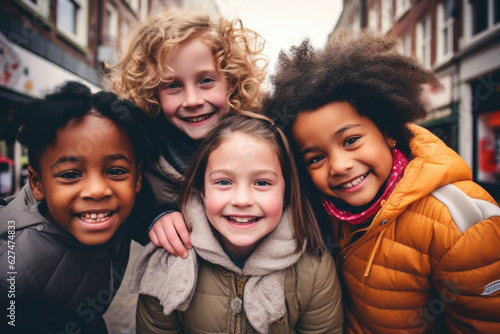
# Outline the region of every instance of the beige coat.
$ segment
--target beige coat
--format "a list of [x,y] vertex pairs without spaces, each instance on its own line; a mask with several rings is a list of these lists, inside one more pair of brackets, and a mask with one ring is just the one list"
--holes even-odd
[[236,267],[223,250],[211,229],[200,202],[193,215],[186,215],[186,221],[193,225],[191,240],[194,247],[187,259],[172,256],[163,249],[148,245],[138,258],[134,267],[130,288],[132,292],[140,292],[137,310],[137,333],[319,333],[342,333],[343,316],[340,285],[336,275],[335,265],[330,254],[324,254],[321,259],[308,250],[297,253],[290,220],[286,213],[276,229],[265,238],[251,255],[242,269]]

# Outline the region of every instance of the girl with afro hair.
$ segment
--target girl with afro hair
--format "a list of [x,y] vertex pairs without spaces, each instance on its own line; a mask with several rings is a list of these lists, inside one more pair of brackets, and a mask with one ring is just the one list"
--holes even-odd
[[324,50],[314,50],[307,41],[280,56],[278,71],[274,78],[275,91],[265,104],[265,110],[285,131],[293,143],[296,159],[306,182],[328,247],[336,258],[344,292],[345,326],[346,333],[500,333],[500,208],[489,194],[473,181],[470,168],[456,153],[430,132],[414,123],[428,114],[422,93],[424,85],[440,88],[439,80],[416,60],[400,54],[396,40],[365,31],[358,34],[345,30],[333,34]]

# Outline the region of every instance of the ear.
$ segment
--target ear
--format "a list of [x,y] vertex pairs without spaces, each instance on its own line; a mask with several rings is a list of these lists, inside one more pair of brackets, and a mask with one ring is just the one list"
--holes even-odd
[[141,168],[142,166],[142,162],[138,164],[136,170],[136,178],[137,176],[136,185],[136,194],[141,190],[142,186],[142,172]]
[[384,135],[386,140],[386,141],[388,145],[391,149],[395,147],[396,145],[396,140],[392,138],[386,134]]
[[205,200],[204,189],[201,189],[200,194],[202,198],[203,203],[205,206]]
[[39,201],[41,201],[45,199],[42,181],[40,176],[38,172],[34,170],[31,166],[28,166],[28,170],[30,175],[29,178],[30,187],[33,194],[35,198]]

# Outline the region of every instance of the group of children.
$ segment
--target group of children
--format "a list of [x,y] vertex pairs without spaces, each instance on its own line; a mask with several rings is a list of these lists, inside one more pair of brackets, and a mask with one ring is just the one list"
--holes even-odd
[[10,123],[2,128],[2,139],[20,141],[28,150],[30,181],[17,196],[0,201],[0,293],[6,316],[2,321],[2,332],[65,333],[107,333],[102,317],[122,281],[132,237],[139,240],[149,239],[133,268],[130,290],[139,294],[136,317],[138,333],[438,333],[495,333],[500,331],[500,210],[492,197],[472,180],[472,173],[465,162],[433,134],[413,123],[428,113],[422,95],[424,84],[440,87],[437,78],[415,60],[399,54],[396,41],[367,31],[356,34],[344,30],[333,34],[324,50],[314,50],[307,41],[281,54],[270,97],[264,88],[265,68],[261,37],[237,20],[214,19],[205,14],[171,11],[145,21],[136,29],[124,54],[111,69],[109,81],[114,92],[91,93],[82,83],[68,82],[46,97],[17,106]]

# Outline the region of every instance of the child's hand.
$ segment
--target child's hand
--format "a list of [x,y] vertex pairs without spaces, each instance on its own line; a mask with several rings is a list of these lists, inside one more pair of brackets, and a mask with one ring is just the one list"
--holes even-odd
[[183,218],[180,212],[175,211],[167,214],[158,219],[149,232],[149,237],[153,244],[159,247],[163,247],[166,251],[175,256],[179,255],[185,259],[188,255],[187,249],[190,249],[192,246],[190,242],[190,236]]

